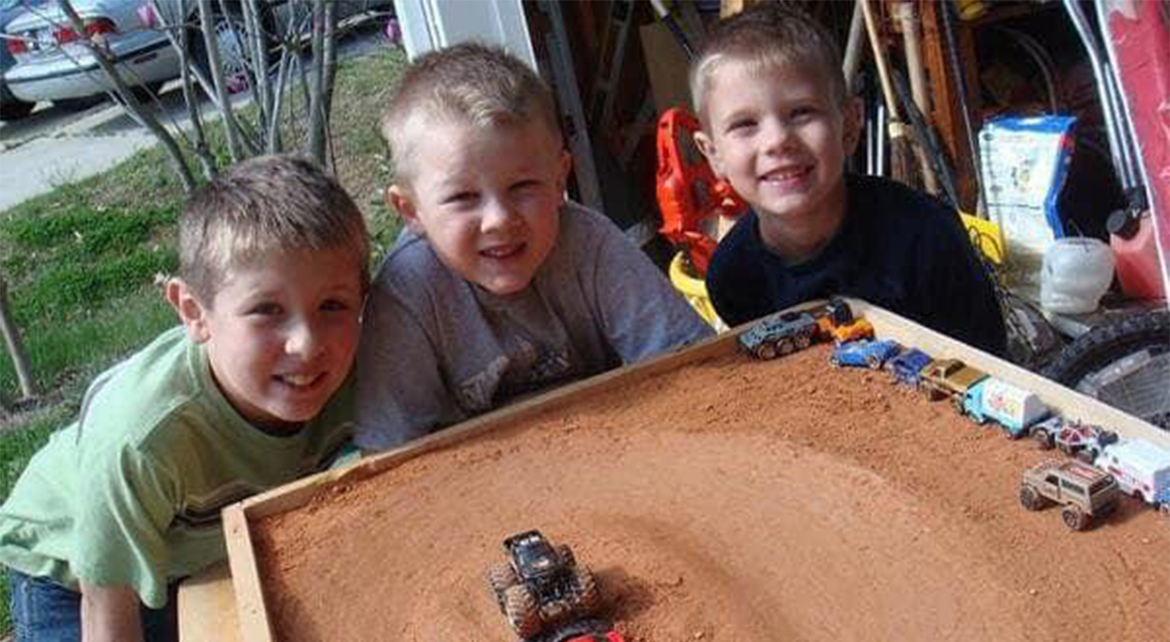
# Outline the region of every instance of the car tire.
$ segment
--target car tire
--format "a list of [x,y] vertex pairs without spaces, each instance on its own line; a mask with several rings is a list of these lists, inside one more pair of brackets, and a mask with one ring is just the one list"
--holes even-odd
[[[1170,412],[1164,407],[1169,393],[1152,387],[1149,395],[1130,395],[1137,399],[1142,399],[1146,408],[1127,408],[1120,398],[1110,398],[1108,386],[1104,390],[1080,389],[1092,380],[1094,374],[1103,371],[1127,357],[1144,351],[1153,359],[1167,360],[1170,350],[1170,312],[1162,309],[1126,316],[1120,321],[1096,327],[1069,344],[1052,364],[1044,370],[1043,375],[1068,387],[1135,414],[1161,428],[1170,430]],[[1163,400],[1162,408],[1154,409],[1157,400]]]
[[538,606],[529,588],[521,583],[507,589],[504,593],[504,613],[513,629],[520,638],[525,639],[533,637],[540,633],[542,626]]
[[1062,508],[1061,513],[1062,520],[1069,529],[1075,531],[1081,531],[1088,527],[1090,516],[1074,506],[1069,505]]
[[566,567],[572,567],[576,565],[575,556],[570,546],[566,544],[562,544],[555,547],[562,564]]
[[1042,509],[1045,503],[1043,498],[1039,494],[1033,487],[1024,485],[1020,488],[1019,499],[1022,506],[1029,511],[1038,511]]
[[1033,432],[1031,436],[1039,450],[1050,450],[1054,448],[1054,442],[1050,434],[1045,430],[1041,429]]
[[582,614],[593,614],[599,606],[600,597],[596,582],[591,570],[584,566],[579,566],[574,569],[573,578],[578,612]]
[[812,342],[810,336],[806,334],[802,334],[796,337],[795,342],[796,348],[800,350],[806,349],[810,347]]
[[755,356],[762,360],[771,360],[777,357],[777,350],[775,345],[769,342],[764,342],[755,349]]
[[504,594],[507,589],[517,584],[518,580],[514,571],[510,564],[506,563],[496,563],[491,566],[488,571],[488,582],[493,592],[493,594],[501,610],[504,610]]
[[26,102],[13,98],[0,101],[0,121],[5,122],[9,122],[19,120],[28,116],[35,107],[35,103]]
[[[239,12],[229,10],[226,14],[217,10],[212,22],[216,34],[219,47],[220,59],[224,74],[224,81],[228,84],[230,93],[236,93],[250,87],[252,62],[244,18]],[[188,52],[194,63],[210,83],[212,82],[211,63],[202,31],[192,30],[188,36]],[[269,22],[269,17],[265,16],[264,21]],[[272,33],[271,29],[266,28],[267,33]],[[244,88],[237,89],[232,86],[240,86]]]

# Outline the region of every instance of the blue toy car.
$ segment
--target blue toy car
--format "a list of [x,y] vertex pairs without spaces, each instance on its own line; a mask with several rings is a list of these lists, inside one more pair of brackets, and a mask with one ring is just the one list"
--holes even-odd
[[918,349],[910,349],[887,361],[886,367],[891,373],[895,382],[913,386],[917,386],[920,372],[933,361],[932,357]]
[[894,340],[860,340],[841,344],[835,347],[830,357],[830,364],[836,367],[867,367],[875,370],[882,368],[885,363],[901,352],[901,346]]

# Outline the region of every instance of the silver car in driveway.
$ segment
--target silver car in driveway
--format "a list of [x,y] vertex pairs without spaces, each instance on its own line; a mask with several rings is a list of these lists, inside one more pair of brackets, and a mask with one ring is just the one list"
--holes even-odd
[[[4,73],[16,63],[15,59],[6,46],[0,46],[0,121],[7,121],[22,118],[30,113],[34,105],[30,103],[19,100],[9,92],[3,80]],[[7,25],[25,11],[25,4],[34,4],[29,0],[0,0],[0,34],[4,31]],[[43,4],[46,0],[36,0],[36,4]]]
[[[29,9],[5,28],[9,52],[15,55],[16,64],[4,74],[4,79],[15,97],[30,103],[49,101],[68,106],[92,102],[93,97],[113,90],[113,86],[87,48],[77,41],[78,37],[55,1]],[[179,55],[163,31],[149,0],[73,0],[72,4],[84,23],[88,34],[102,39],[119,62],[120,75],[132,86],[153,89],[179,75]],[[242,16],[231,9],[239,7],[239,2],[226,2],[229,14],[215,16],[215,28],[226,68],[239,67],[245,61],[236,60],[244,49],[241,45]],[[304,15],[312,4],[303,0],[267,0],[271,25],[295,24],[307,29],[305,20],[288,21],[289,11]],[[377,8],[385,9],[391,6],[389,0],[338,0],[338,18],[345,18]],[[177,22],[180,3],[175,0],[161,0],[158,5],[173,22]],[[193,31],[192,54],[199,63],[202,52],[201,35]],[[187,4],[194,11],[195,1]],[[24,5],[31,0],[18,0]]]

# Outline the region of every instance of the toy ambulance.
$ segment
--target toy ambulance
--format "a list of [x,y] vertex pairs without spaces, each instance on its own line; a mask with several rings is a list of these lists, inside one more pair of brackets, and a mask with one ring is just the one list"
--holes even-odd
[[992,420],[1002,426],[1010,437],[1015,439],[1027,434],[1030,427],[1050,414],[1050,409],[1033,393],[994,377],[987,377],[971,386],[965,393],[960,410],[979,424]]
[[1117,443],[1106,446],[1095,462],[1097,466],[1112,474],[1117,480],[1122,491],[1153,505],[1160,505],[1170,502],[1170,451],[1160,447],[1146,439],[1124,439]]

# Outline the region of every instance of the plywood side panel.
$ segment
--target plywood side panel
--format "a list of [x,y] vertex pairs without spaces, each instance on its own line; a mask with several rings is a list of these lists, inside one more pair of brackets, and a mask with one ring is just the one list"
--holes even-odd
[[240,503],[224,508],[223,514],[224,530],[236,603],[236,613],[242,642],[274,642],[263,593],[261,580],[256,561],[245,509]]

